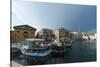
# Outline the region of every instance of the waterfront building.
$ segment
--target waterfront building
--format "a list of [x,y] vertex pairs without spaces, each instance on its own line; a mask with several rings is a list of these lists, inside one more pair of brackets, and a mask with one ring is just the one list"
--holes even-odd
[[37,33],[36,37],[39,38],[50,40],[53,38],[53,31],[50,29],[44,28],[39,31]]
[[72,36],[74,40],[75,39],[76,39],[78,35],[78,32],[70,32],[74,35]]
[[63,28],[60,28],[56,30],[55,29],[54,33],[57,39],[64,38],[69,38],[70,36],[70,32],[67,30]]
[[88,35],[90,40],[95,40],[96,38],[96,33],[88,33]]
[[16,40],[13,39],[15,39],[14,36],[14,30],[10,30],[10,43],[12,43]]
[[29,38],[34,38],[35,37],[35,33],[36,29],[28,25],[20,25],[12,27],[14,28],[14,36],[13,34],[14,38],[14,42],[19,42]]
[[82,39],[82,33],[80,32],[70,32],[74,35],[72,35],[73,39],[78,40]]
[[82,39],[91,40],[95,40],[96,38],[96,33],[90,32],[82,32]]
[[89,37],[88,33],[84,32],[82,32],[82,39],[87,40],[89,39]]
[[97,34],[95,32],[94,37],[96,41],[97,38]]

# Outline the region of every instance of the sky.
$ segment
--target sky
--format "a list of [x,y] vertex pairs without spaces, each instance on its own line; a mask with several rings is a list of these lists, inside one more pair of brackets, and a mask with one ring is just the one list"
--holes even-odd
[[39,2],[27,1],[23,1],[13,0],[12,3],[12,27],[18,25],[22,25],[27,24],[37,29],[38,30],[42,29],[43,28],[48,28],[54,30],[58,29],[59,28],[63,27],[68,30],[73,31],[77,31],[79,28],[81,32],[96,32],[96,6],[90,5],[92,6],[88,5],[77,5],[67,4],[53,3]]

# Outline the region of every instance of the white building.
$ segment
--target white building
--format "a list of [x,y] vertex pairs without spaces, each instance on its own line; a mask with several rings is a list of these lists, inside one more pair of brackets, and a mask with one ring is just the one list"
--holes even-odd
[[82,33],[80,32],[71,32],[73,35],[73,39],[81,39],[82,37]]
[[96,40],[97,38],[97,34],[95,32],[94,37]]
[[88,40],[89,38],[88,33],[84,32],[82,32],[82,39]]
[[94,40],[98,37],[96,37],[97,34],[96,33],[84,32],[70,32],[73,34],[73,38],[76,39],[81,39],[90,40],[88,39],[92,40]]
[[82,38],[88,40],[90,38],[87,36],[82,36]]
[[38,38],[41,38],[46,39],[44,38],[48,39],[51,39],[53,34],[53,31],[49,29],[44,28],[42,29],[41,30],[37,32]]
[[95,40],[96,38],[96,33],[87,33],[89,34],[89,38],[92,40]]

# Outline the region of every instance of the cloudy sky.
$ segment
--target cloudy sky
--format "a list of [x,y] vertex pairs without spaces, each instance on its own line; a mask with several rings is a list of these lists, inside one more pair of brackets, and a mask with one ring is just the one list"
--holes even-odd
[[71,31],[75,31],[79,29],[81,30],[79,31],[86,32],[96,32],[96,6],[82,5],[75,5],[67,4],[51,3],[38,2],[28,1],[23,1],[13,0],[12,3],[12,26],[27,24],[39,30],[43,28],[47,28],[55,30],[55,29],[63,27]]

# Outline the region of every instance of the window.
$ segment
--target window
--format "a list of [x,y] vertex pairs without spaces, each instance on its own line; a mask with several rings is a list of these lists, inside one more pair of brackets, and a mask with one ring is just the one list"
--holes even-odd
[[25,35],[24,34],[24,38],[27,38],[29,36]]
[[27,30],[26,32],[25,30],[24,34],[28,34]]

